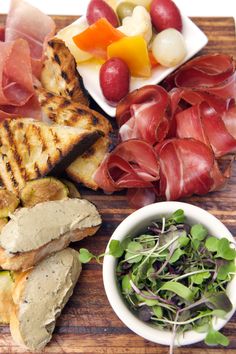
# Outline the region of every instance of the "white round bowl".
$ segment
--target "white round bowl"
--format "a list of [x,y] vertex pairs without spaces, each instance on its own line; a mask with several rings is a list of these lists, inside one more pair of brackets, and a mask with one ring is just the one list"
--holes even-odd
[[[168,215],[179,209],[183,209],[187,220],[189,224],[199,223],[203,224],[208,230],[210,235],[220,238],[224,237],[234,242],[232,234],[229,231],[218,219],[206,211],[196,206],[180,202],[158,202],[144,207],[134,212],[121,222],[112,235],[110,240],[115,239],[121,241],[127,237],[133,235],[137,235],[154,220],[164,215]],[[134,332],[147,340],[164,345],[170,345],[173,334],[169,331],[156,329],[155,326],[142,321],[132,313],[121,294],[116,277],[116,273],[117,259],[109,255],[105,255],[103,265],[103,280],[106,294],[113,309],[122,322]],[[236,275],[227,286],[227,294],[232,302],[233,308],[225,319],[214,318],[213,323],[213,327],[217,330],[223,327],[232,316],[236,308]],[[175,346],[189,345],[201,341],[205,339],[206,333],[199,333],[195,331],[188,331],[175,337]],[[109,251],[108,245],[106,252]]]

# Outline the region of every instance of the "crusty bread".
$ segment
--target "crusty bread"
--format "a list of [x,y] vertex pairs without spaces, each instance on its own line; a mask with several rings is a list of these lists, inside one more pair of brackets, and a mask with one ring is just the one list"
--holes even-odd
[[95,144],[82,155],[76,159],[67,167],[66,172],[69,177],[74,181],[78,183],[82,183],[85,186],[91,189],[96,190],[100,187],[98,185],[93,178],[96,171],[102,162],[108,152],[110,144],[110,140],[105,137],[99,139]]
[[51,121],[57,124],[70,126],[79,128],[91,131],[98,130],[103,132],[105,136],[108,136],[112,129],[110,122],[101,114],[80,103],[70,100],[65,97],[49,91],[43,88],[37,88],[36,90],[39,101],[45,113]]
[[83,85],[82,80],[76,68],[76,63],[74,58],[65,44],[61,39],[57,38],[52,38],[48,43],[46,50],[46,60],[44,61],[43,68],[41,74],[41,82],[44,88],[58,95],[64,96],[64,97],[83,104],[88,106],[88,97],[85,92]]
[[52,125],[30,119],[13,119],[0,122],[0,182],[9,190],[18,194],[20,190],[24,187],[26,181],[41,177],[52,171],[57,172],[65,168],[79,155],[85,152],[103,134],[100,130],[89,131],[85,129],[68,127],[60,125]]
[[[3,229],[1,234],[0,245],[0,265],[3,269],[16,271],[21,270],[25,270],[33,266],[51,254],[66,248],[70,243],[78,241],[88,236],[92,236],[99,228],[101,224],[101,218],[95,206],[87,200],[77,199],[66,199],[59,201],[50,201],[41,203],[31,208],[23,208],[14,213],[13,217]],[[47,220],[47,214],[50,220]],[[65,219],[63,221],[63,214]]]
[[81,271],[81,265],[78,256],[78,252],[72,249],[68,248],[50,256],[31,269],[16,276],[15,285],[13,292],[13,296],[14,306],[10,318],[10,326],[11,334],[15,342],[33,351],[41,351],[50,340],[55,326],[55,322],[72,293]]
[[97,129],[103,132],[104,136],[100,138],[82,155],[72,162],[66,170],[69,177],[75,181],[79,182],[92,189],[96,190],[98,187],[93,178],[95,172],[108,152],[111,144],[110,134],[112,130],[111,125],[107,119],[99,113],[81,104],[73,102],[61,96],[59,96],[40,88],[37,92],[40,103],[47,117],[55,123],[68,126],[81,128],[92,131]]

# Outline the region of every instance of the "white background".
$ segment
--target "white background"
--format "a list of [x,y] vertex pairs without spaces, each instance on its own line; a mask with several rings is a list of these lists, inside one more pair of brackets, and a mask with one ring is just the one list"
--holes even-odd
[[[175,0],[180,9],[188,16],[230,16],[236,18],[236,0]],[[28,0],[28,2],[36,6],[46,13],[50,14],[67,15],[79,15],[83,14],[87,5],[88,0]],[[0,13],[5,13],[8,11],[10,0],[0,0]]]

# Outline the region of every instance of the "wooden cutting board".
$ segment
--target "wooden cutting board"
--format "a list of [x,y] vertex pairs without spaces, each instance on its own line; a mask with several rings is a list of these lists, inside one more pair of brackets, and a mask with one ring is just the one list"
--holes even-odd
[[[68,353],[80,353],[93,354],[97,353],[118,354],[138,354],[143,353],[168,354],[168,348],[154,344],[134,334],[119,320],[110,307],[103,288],[102,275],[102,269],[100,265],[94,263],[83,266],[82,274],[76,287],[74,293],[57,322],[52,341],[46,348],[44,352],[53,354]],[[83,196],[96,204],[103,218],[103,225],[96,235],[73,246],[78,249],[82,247],[88,248],[93,252],[99,254],[103,252],[113,231],[122,220],[133,211],[128,207],[124,193],[107,196],[100,192],[89,191],[85,189],[81,191]],[[196,196],[184,200],[205,209],[220,219],[236,237],[236,164],[234,164],[232,177],[224,190],[201,197]],[[209,39],[208,45],[204,48],[200,54],[219,52],[232,55],[236,58],[236,49],[234,20],[230,18],[194,18],[193,21],[205,32]],[[230,345],[227,349],[205,346],[202,342],[191,346],[176,349],[175,354],[231,354],[236,353],[236,314],[225,327],[223,333],[229,337],[231,341]],[[30,353],[14,344],[11,338],[9,327],[0,326],[0,354]],[[57,16],[55,19],[59,29],[76,20],[76,17],[69,17]],[[6,18],[0,15],[0,26]]]

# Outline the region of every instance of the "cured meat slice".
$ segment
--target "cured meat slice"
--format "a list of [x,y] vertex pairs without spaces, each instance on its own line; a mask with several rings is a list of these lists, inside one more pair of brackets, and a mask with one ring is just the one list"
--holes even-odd
[[226,128],[231,135],[236,139],[236,104],[235,104],[226,111],[224,112],[223,113],[221,117],[224,123]]
[[0,120],[8,118],[16,118],[20,116],[29,117],[39,119],[41,118],[41,109],[33,87],[33,82],[29,47],[27,42],[22,39],[18,39],[12,42],[0,42],[0,49],[1,53],[0,60]]
[[17,106],[24,105],[34,93],[31,66],[29,49],[28,45],[26,41],[22,39],[15,40],[17,41],[7,43],[5,42],[0,42],[0,50],[1,54],[0,59],[0,105],[13,105]]
[[42,119],[42,111],[37,97],[35,94],[22,106],[0,106],[0,121],[5,119],[22,117],[27,118],[34,118],[40,120]]
[[235,66],[233,58],[227,55],[221,54],[214,54],[212,55],[203,55],[191,60],[166,79],[165,78],[164,86],[169,90],[174,87],[176,87],[202,89],[206,91],[211,88],[227,83],[227,80],[234,75],[235,71]]
[[190,108],[181,112],[176,115],[176,123],[177,127],[176,131],[178,138],[194,138],[212,147],[216,157],[220,157],[228,153],[236,152],[236,139],[231,135],[231,131],[236,135],[235,120],[236,117],[235,108],[231,108],[228,114],[226,110],[223,116],[225,121],[224,123],[221,115],[205,102],[203,102],[199,105],[193,106]]
[[20,116],[29,117],[39,119],[41,118],[41,109],[33,87],[34,82],[33,80],[31,66],[30,53],[28,43],[22,39],[18,39],[12,42],[0,42],[0,49],[1,53],[0,60],[0,120],[8,118],[16,118]]
[[46,44],[49,38],[53,36],[55,32],[55,24],[53,20],[48,16],[42,13],[41,11],[22,0],[12,0],[6,23],[5,34],[5,41],[9,42],[15,40],[19,38],[24,39],[28,42],[30,50],[32,63],[33,74],[37,77],[39,77],[41,71],[43,54]]
[[154,102],[159,104],[161,109],[165,109],[169,100],[167,92],[161,86],[153,85],[147,85],[139,89],[135,90],[129,94],[117,105],[116,118],[118,125],[121,126],[126,122],[127,122],[132,115],[132,111],[131,106],[135,104],[142,104],[148,102]]
[[141,140],[136,139],[132,139],[119,144],[104,160],[94,175],[94,179],[101,189],[108,193],[125,188],[152,187],[152,181],[157,181],[159,178],[159,164],[154,150],[151,145]]
[[215,161],[213,152],[210,148],[201,142],[193,139],[171,139],[157,145],[156,149],[159,159],[161,172],[160,175],[160,194],[166,197],[167,200],[174,200],[194,194],[204,194],[210,191],[214,183],[211,173]]
[[143,139],[153,145],[158,142],[162,141],[167,135],[169,128],[169,122],[167,116],[167,110],[169,103],[169,97],[167,92],[160,86],[148,85],[129,94],[117,107],[117,118],[118,124],[122,126],[119,131],[120,135],[122,141],[135,138]]
[[201,113],[204,129],[209,140],[211,146],[216,156],[219,157],[224,155],[230,153],[236,152],[236,139],[230,134],[225,125],[220,115],[213,109],[207,104],[204,102],[200,105],[201,109]]
[[206,145],[210,145],[209,141],[205,132],[204,129],[200,115],[200,109],[199,105],[196,105],[181,112],[176,115],[176,136],[180,138],[193,138],[202,142],[206,144]]

